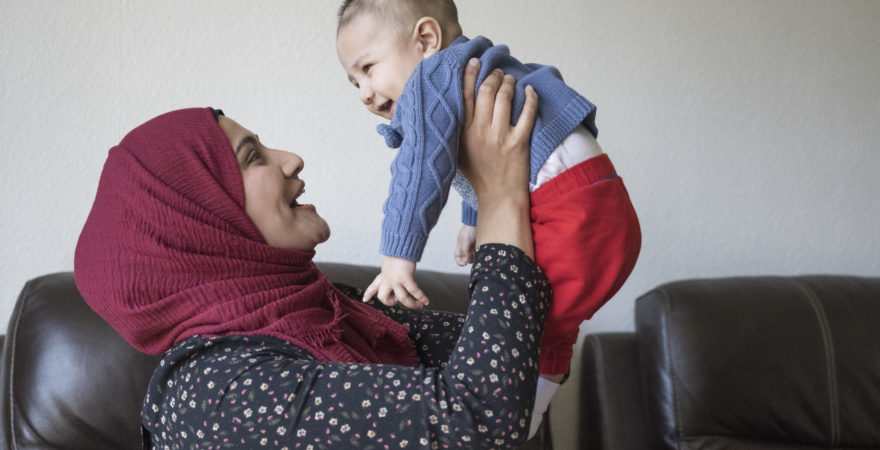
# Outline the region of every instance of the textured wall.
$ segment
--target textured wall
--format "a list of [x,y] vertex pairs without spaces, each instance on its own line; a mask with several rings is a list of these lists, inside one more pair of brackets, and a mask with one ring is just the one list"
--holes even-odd
[[[750,274],[844,273],[871,275],[880,274],[880,126],[880,3],[872,1],[706,1],[564,0],[540,5],[526,0],[460,0],[459,6],[465,33],[508,43],[521,59],[557,65],[570,83],[599,106],[600,141],[625,179],[643,224],[644,252],[632,276],[616,298],[583,327],[584,332],[632,329],[633,298],[656,284],[677,278]],[[3,0],[0,4],[0,129],[3,139],[0,278],[0,324],[9,315],[18,292],[26,279],[51,271],[71,270],[76,239],[90,207],[106,151],[134,126],[159,113],[180,107],[214,105],[259,133],[267,144],[299,152],[306,160],[307,201],[314,202],[333,227],[333,239],[318,248],[318,259],[375,264],[378,231],[392,156],[372,130],[377,122],[363,110],[335,59],[334,40],[335,1],[89,1]],[[454,271],[451,253],[457,226],[457,208],[450,207],[433,233],[422,267]],[[565,424],[577,386],[566,384],[553,413],[558,424]],[[556,436],[561,448],[574,448],[570,429]]]

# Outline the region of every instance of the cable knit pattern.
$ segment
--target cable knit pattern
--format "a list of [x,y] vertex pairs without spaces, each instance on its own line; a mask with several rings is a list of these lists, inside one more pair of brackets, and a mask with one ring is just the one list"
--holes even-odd
[[581,123],[596,137],[595,106],[564,83],[556,68],[535,64],[524,64],[512,57],[505,45],[494,46],[487,38],[479,37],[472,40],[462,36],[455,40],[449,47],[420,63],[409,79],[400,98],[390,125],[379,125],[378,130],[390,148],[401,147],[391,167],[392,177],[389,196],[385,203],[380,250],[382,254],[415,261],[420,260],[429,233],[435,224],[446,201],[450,185],[461,193],[468,210],[463,210],[462,219],[468,225],[475,225],[477,207],[476,198],[471,187],[464,178],[456,174],[459,141],[463,119],[461,84],[464,66],[471,57],[479,57],[482,63],[477,87],[494,68],[499,68],[517,79],[512,114],[514,124],[519,117],[525,101],[524,87],[530,85],[535,88],[540,100],[538,115],[531,139],[530,157],[531,179],[533,184],[540,168],[555,148]]

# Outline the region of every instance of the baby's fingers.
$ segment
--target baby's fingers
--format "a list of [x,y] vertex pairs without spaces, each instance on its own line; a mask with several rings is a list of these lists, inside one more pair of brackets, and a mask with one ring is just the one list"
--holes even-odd
[[457,247],[454,255],[454,259],[457,264],[462,267],[467,265],[473,263],[474,251],[473,242],[469,245],[465,244],[461,244]]
[[465,260],[466,264],[473,264],[474,262],[475,250],[473,245],[471,245],[467,251]]
[[374,278],[374,279],[369,286],[365,289],[362,301],[365,302],[369,301],[370,299],[378,293],[378,290],[381,283],[381,273]]
[[462,267],[466,265],[467,263],[468,258],[466,254],[466,251],[462,248],[457,248],[455,253],[454,255],[454,259],[457,265]]
[[391,288],[388,284],[383,282],[379,287],[378,292],[378,297],[380,301],[384,304],[388,306],[393,306],[397,304],[398,300],[395,295]]
[[418,308],[421,306],[415,300],[411,298],[406,290],[402,285],[397,285],[394,290],[394,294],[397,300],[403,305],[408,308]]
[[417,302],[422,307],[428,306],[430,302],[428,298],[424,293],[413,280],[411,280],[405,284],[406,290],[411,298]]

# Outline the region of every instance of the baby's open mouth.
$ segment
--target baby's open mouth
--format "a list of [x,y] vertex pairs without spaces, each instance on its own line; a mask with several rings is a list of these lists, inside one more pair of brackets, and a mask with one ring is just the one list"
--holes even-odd
[[379,111],[383,113],[390,112],[393,105],[393,100],[389,100],[379,106]]

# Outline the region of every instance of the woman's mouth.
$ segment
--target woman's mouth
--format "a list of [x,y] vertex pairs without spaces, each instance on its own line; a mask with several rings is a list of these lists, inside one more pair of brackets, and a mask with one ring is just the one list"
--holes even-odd
[[305,187],[304,182],[303,184],[299,191],[294,197],[289,204],[290,208],[292,209],[303,206],[303,205],[298,202],[297,200],[301,195],[305,193]]

